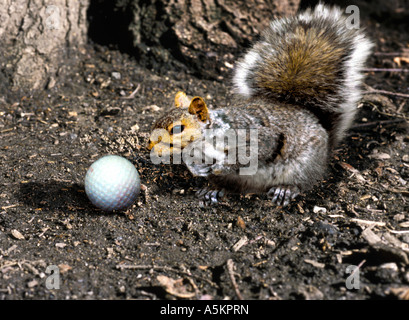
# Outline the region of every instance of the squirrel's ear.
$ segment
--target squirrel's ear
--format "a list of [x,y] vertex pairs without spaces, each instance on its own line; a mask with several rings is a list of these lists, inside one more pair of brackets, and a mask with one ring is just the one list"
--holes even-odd
[[209,118],[209,112],[205,102],[202,98],[197,96],[192,99],[190,103],[189,108],[188,110],[190,114],[194,114],[197,115],[198,119],[203,122],[207,121]]
[[186,94],[184,92],[180,91],[176,94],[175,99],[175,107],[178,107],[185,108],[189,107],[190,101]]

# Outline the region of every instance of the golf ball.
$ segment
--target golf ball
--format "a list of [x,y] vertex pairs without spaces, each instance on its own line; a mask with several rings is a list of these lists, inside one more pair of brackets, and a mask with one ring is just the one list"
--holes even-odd
[[107,155],[99,159],[92,164],[88,170],[85,177],[85,190],[88,197],[92,204],[105,211],[121,210],[130,206],[136,199],[140,190],[140,180],[138,172],[132,163],[126,159],[122,157],[114,155]]

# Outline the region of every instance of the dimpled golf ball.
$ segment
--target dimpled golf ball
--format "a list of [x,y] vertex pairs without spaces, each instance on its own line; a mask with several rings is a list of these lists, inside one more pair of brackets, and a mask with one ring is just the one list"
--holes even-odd
[[140,180],[138,172],[132,163],[126,159],[122,157],[114,155],[107,155],[99,159],[92,164],[88,170],[85,177],[85,190],[88,197],[92,204],[105,211],[122,210],[130,206],[136,199],[140,190]]

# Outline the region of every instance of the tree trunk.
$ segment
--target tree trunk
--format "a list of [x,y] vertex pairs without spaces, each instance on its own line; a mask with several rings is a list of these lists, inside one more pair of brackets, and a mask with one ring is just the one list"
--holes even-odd
[[30,1],[22,0],[3,0],[0,4],[0,39],[1,43],[0,54],[0,91],[19,91],[24,92],[53,86],[59,77],[64,74],[64,70],[75,60],[76,50],[86,43],[86,10],[88,6],[88,0],[34,0]]
[[236,0],[123,0],[119,1],[93,0],[3,0],[0,4],[0,94],[25,93],[35,90],[53,87],[57,81],[63,82],[66,74],[77,61],[78,50],[87,43],[87,34],[97,43],[105,44],[115,44],[138,57],[140,64],[157,71],[166,70],[176,70],[208,78],[221,79],[232,66],[235,59],[244,49],[267,25],[273,17],[292,14],[297,10],[300,0],[256,0],[252,1]]

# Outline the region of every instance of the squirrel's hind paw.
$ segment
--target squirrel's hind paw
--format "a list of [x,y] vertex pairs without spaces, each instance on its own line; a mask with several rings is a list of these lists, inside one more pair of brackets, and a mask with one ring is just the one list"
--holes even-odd
[[196,196],[199,200],[201,202],[199,202],[201,207],[205,207],[213,205],[218,203],[219,200],[225,195],[225,191],[223,190],[213,190],[206,187],[201,189],[196,192]]
[[271,201],[277,205],[280,205],[284,207],[288,205],[290,201],[299,195],[300,191],[297,187],[279,186],[274,186],[276,187],[272,187],[267,193],[267,196]]

